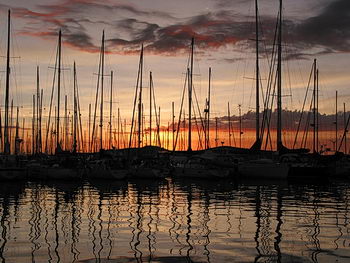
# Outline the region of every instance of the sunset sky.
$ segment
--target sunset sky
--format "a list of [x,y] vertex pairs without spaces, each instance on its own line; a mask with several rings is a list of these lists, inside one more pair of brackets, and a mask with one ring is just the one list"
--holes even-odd
[[[115,76],[114,84],[115,99],[114,110],[119,106],[123,118],[130,118],[136,80],[140,46],[145,44],[145,73],[144,84],[148,87],[148,71],[153,72],[157,103],[162,108],[162,120],[170,120],[171,110],[171,102],[174,101],[178,112],[185,75],[191,37],[196,37],[194,83],[200,105],[204,106],[208,83],[208,67],[212,67],[213,73],[212,117],[226,115],[228,101],[231,105],[233,114],[238,114],[238,104],[242,104],[242,111],[254,110],[254,56],[254,7],[254,0],[194,0],[188,1],[148,0],[108,1],[86,0],[33,0],[29,1],[17,0],[8,1],[0,0],[0,55],[6,56],[7,10],[12,9],[12,33],[13,37],[12,52],[12,60],[11,93],[16,105],[23,105],[22,114],[30,116],[31,97],[35,90],[35,75],[36,65],[40,66],[41,86],[44,90],[44,107],[48,106],[53,73],[51,68],[54,64],[58,30],[62,28],[64,44],[63,50],[64,76],[62,94],[68,94],[71,105],[72,87],[72,63],[76,60],[78,73],[78,82],[81,96],[82,112],[87,113],[89,103],[93,104],[96,87],[96,79],[102,30],[105,29],[107,50],[106,63],[106,73],[113,69]],[[305,88],[313,60],[317,58],[319,62],[320,78],[320,111],[333,113],[335,90],[339,91],[339,103],[348,102],[350,79],[349,75],[350,57],[350,2],[346,0],[284,0],[284,94],[288,95],[283,100],[283,109],[299,109],[305,93]],[[261,38],[261,72],[264,86],[268,70],[267,63],[268,54],[263,50],[269,50],[272,44],[279,0],[260,0],[260,17],[263,34]],[[2,58],[0,78],[2,91],[5,85],[5,70],[6,59]],[[109,79],[106,83],[106,102],[109,98]],[[148,90],[145,89],[145,107],[148,107]]]

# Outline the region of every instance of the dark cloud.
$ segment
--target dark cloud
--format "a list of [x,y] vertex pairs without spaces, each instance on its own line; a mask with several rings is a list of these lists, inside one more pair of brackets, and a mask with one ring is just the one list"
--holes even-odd
[[314,17],[306,19],[299,24],[295,26],[295,38],[307,47],[320,46],[325,47],[325,51],[346,52],[350,51],[350,0],[337,0],[326,6],[320,14]]
[[[99,41],[88,30],[91,25],[97,23],[109,28],[108,35],[108,51],[118,53],[129,53],[138,52],[140,45],[144,44],[147,51],[155,54],[172,55],[187,52],[191,37],[195,37],[196,47],[203,52],[215,49],[245,45],[245,51],[249,52],[254,50],[254,42],[249,40],[255,38],[254,17],[244,17],[227,8],[231,3],[240,4],[248,3],[248,0],[227,1],[223,0],[216,2],[216,11],[206,13],[187,18],[176,18],[165,12],[141,10],[129,4],[110,2],[102,3],[96,0],[66,0],[55,4],[49,4],[37,6],[44,12],[34,11],[24,8],[13,8],[14,15],[30,21],[21,33],[44,38],[51,38],[57,35],[58,29],[62,29],[65,43],[80,50],[91,52],[98,52]],[[350,0],[334,0],[316,16],[300,21],[284,20],[284,39],[294,47],[288,49],[285,59],[307,59],[312,56],[337,52],[350,52]],[[273,43],[277,13],[275,17],[267,16],[260,17],[263,27],[263,38],[268,46]],[[123,14],[119,20],[111,21],[103,17],[108,11],[118,15]],[[166,22],[161,24],[153,22],[157,18],[162,18]],[[92,17],[86,18],[90,14],[96,14]],[[1,9],[7,6],[0,5]]]
[[118,26],[123,29],[127,29],[133,33],[131,39],[125,39],[117,38],[109,40],[111,44],[116,50],[121,49],[130,51],[134,47],[139,48],[140,44],[144,43],[146,50],[153,53],[172,54],[181,53],[188,49],[190,38],[195,37],[196,47],[203,50],[212,49],[216,49],[230,45],[235,45],[238,41],[243,41],[252,36],[251,23],[247,22],[235,22],[231,17],[227,18],[227,12],[223,13],[216,13],[213,12],[189,18],[182,22],[162,27],[158,25],[131,19],[124,20],[119,22]]

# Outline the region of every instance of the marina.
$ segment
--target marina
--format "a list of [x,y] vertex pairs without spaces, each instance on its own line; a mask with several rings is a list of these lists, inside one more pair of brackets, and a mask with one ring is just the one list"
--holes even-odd
[[[117,20],[110,24],[101,20],[93,22],[84,18],[80,21],[65,17],[69,12],[92,7],[101,10],[100,4],[93,0],[74,0],[55,5],[34,3],[34,8],[45,9],[47,13],[32,12],[28,9],[0,4],[0,19],[6,22],[6,48],[1,82],[0,131],[0,262],[255,262],[348,262],[350,258],[349,214],[350,154],[347,136],[350,123],[350,113],[346,110],[347,92],[338,82],[340,77],[324,63],[324,57],[330,50],[319,44],[312,47],[314,52],[291,54],[304,46],[299,43],[292,47],[290,38],[299,34],[310,40],[299,27],[312,24],[317,15],[292,24],[289,13],[290,2],[278,0],[268,15],[260,12],[266,8],[264,0],[243,1],[242,6],[250,2],[249,14],[235,19],[235,26],[241,26],[242,39],[232,37],[240,32],[222,33],[232,24],[226,24],[236,14],[221,8],[231,3],[214,4],[221,12],[204,14],[188,20],[189,25],[179,24],[163,28],[155,22],[136,21],[133,15],[149,19],[153,16],[169,21],[180,20],[165,12],[136,11],[136,5],[109,2],[101,9],[129,14],[126,20]],[[35,72],[25,84],[17,80],[17,38],[42,37],[49,39],[52,52],[50,62],[29,65]],[[242,75],[232,77],[232,69],[223,69],[214,57],[224,50],[224,62],[237,66],[244,64]],[[174,77],[162,77],[157,71],[174,73],[168,59],[172,55],[185,65],[177,73],[175,89]],[[104,25],[107,29],[95,28],[94,39],[81,33],[73,36],[73,30],[85,29],[81,23]],[[293,85],[291,62],[303,62],[297,69],[302,80]],[[31,32],[37,19],[50,26],[51,32]],[[319,17],[343,5],[344,0],[333,0]],[[113,57],[118,57],[133,78],[120,73],[125,69],[115,68]],[[79,62],[79,51],[96,60]],[[22,19],[30,21],[19,31],[13,28]],[[238,88],[221,77],[228,71]],[[134,40],[118,38],[126,32],[137,35]],[[228,57],[229,53],[249,55],[249,59]],[[163,43],[172,46],[165,51],[161,49]],[[149,61],[163,59],[150,67]],[[41,79],[46,66],[46,83]],[[123,28],[116,33],[110,26]],[[89,79],[85,76],[87,71],[93,76]],[[101,13],[91,14],[93,20]],[[300,94],[295,100],[293,92]]]

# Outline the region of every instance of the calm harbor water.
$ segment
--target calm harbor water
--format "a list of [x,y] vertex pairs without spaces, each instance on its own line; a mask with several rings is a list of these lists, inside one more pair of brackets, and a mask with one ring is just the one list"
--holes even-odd
[[349,209],[350,197],[349,182],[334,182],[316,185],[312,184],[271,183],[267,184],[237,183],[229,181],[174,181],[169,179],[162,181],[153,180],[121,182],[86,182],[82,183],[46,182],[0,183],[0,262],[209,262],[350,262],[350,220]]

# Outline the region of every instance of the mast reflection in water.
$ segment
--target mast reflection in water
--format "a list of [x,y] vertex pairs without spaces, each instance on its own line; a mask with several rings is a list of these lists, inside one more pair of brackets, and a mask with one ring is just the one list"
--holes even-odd
[[61,182],[16,184],[3,182],[0,187],[0,262],[196,262],[350,262],[350,246],[349,205],[350,191],[348,182],[334,183],[330,185],[263,185],[235,184],[231,181],[213,182],[163,180],[159,181],[103,182],[67,184]]

